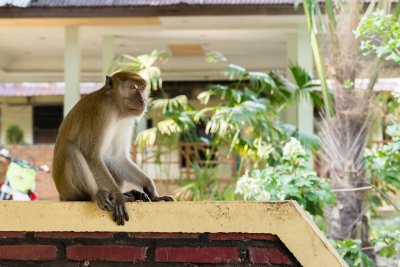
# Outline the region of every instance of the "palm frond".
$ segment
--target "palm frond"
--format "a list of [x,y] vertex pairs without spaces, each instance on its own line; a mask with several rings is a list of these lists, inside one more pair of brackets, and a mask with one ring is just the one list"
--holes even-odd
[[237,79],[241,80],[243,77],[246,71],[246,69],[240,66],[234,64],[230,64],[222,71],[222,75],[225,76],[227,76],[231,79],[229,80]]
[[180,95],[171,99],[158,99],[153,101],[151,106],[151,110],[156,112],[160,112],[160,111],[164,114],[168,111],[176,111],[174,110],[182,111],[186,111],[188,108],[188,100],[186,96],[184,95]]
[[152,65],[156,62],[157,58],[162,61],[166,61],[169,55],[168,51],[153,50],[150,54],[146,54],[135,57],[125,54],[115,57],[113,61],[109,70],[109,73],[114,73],[120,71],[124,71],[128,70],[131,71],[136,72],[144,78],[150,86],[151,89],[156,90],[162,87],[161,70],[157,67]]
[[219,61],[229,62],[227,58],[221,53],[219,52],[215,52],[215,51],[207,54],[206,61],[210,63],[217,63]]
[[176,121],[172,119],[167,119],[157,123],[157,129],[163,134],[171,135],[173,133],[177,133],[181,132],[181,128],[180,127]]
[[279,90],[277,85],[274,80],[271,76],[265,73],[257,72],[250,72],[249,71],[248,76],[250,80],[250,84],[254,87],[261,88],[261,90],[266,91],[267,88],[270,88],[272,90],[277,92]]
[[153,127],[142,131],[139,133],[138,134],[135,139],[135,143],[142,147],[145,146],[151,146],[155,144],[157,133],[158,128],[157,127]]
[[227,134],[232,134],[236,133],[237,129],[243,129],[245,125],[253,127],[259,124],[264,121],[266,112],[268,108],[264,105],[259,102],[255,101],[245,101],[233,107],[220,106],[215,112],[207,124],[206,129],[206,133],[210,132],[216,134],[220,136],[224,136]]
[[310,97],[319,108],[322,108],[323,103],[319,94],[312,89],[320,85],[316,83],[316,79],[309,73],[303,68],[298,65],[299,64],[294,64],[290,61],[288,66],[293,76],[295,83],[293,98],[298,101],[301,101]]

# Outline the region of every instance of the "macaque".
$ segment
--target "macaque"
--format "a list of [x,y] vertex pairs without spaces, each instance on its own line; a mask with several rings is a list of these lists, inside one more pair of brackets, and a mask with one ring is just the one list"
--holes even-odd
[[[139,201],[173,201],[173,198],[166,196],[159,196],[153,182],[130,158],[131,139],[135,123],[139,121],[147,109],[149,102],[149,90],[146,90],[146,81],[139,75],[133,72],[121,71],[107,77],[104,87],[83,97],[66,116],[61,126],[55,145],[53,161],[53,179],[62,201],[95,201],[99,208],[105,211],[112,211],[114,220],[119,225],[123,225],[130,219],[126,207],[126,202]],[[143,191],[134,190],[123,193],[127,181]]]

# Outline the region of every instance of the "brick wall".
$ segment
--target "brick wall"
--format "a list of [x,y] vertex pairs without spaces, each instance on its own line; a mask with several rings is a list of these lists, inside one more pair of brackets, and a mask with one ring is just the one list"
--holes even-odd
[[269,234],[223,233],[124,233],[101,232],[0,232],[0,265],[11,266],[124,266],[128,263],[135,263],[140,266],[188,266],[192,263],[198,266],[301,266],[298,262],[277,236]]

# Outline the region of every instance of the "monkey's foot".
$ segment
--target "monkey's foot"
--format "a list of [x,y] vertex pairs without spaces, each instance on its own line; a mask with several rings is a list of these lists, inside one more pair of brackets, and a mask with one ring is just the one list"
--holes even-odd
[[172,197],[166,196],[157,196],[159,197],[154,197],[154,198],[150,200],[153,202],[158,202],[164,200],[166,202],[171,202],[175,201]]
[[123,194],[125,197],[126,202],[130,202],[139,201],[149,202],[150,200],[150,199],[146,193],[136,190],[131,190],[131,191],[123,193]]
[[103,210],[108,212],[113,210],[114,203],[115,199],[115,197],[111,195],[106,191],[102,190],[100,190],[97,194],[95,198],[95,201],[99,208]]

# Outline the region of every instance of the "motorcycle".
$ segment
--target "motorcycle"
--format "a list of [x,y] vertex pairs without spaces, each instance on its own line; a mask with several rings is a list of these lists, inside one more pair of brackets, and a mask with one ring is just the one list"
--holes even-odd
[[34,201],[38,199],[35,189],[36,184],[35,181],[37,171],[42,171],[47,173],[51,173],[47,165],[41,165],[40,167],[36,167],[33,159],[28,153],[27,155],[32,159],[33,163],[31,164],[26,161],[17,158],[23,154],[16,155],[11,152],[3,147],[0,147],[0,156],[4,157],[9,163],[4,183],[0,186],[0,200]]

